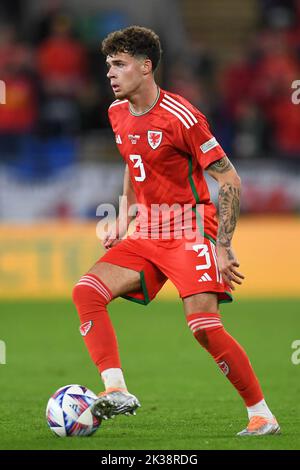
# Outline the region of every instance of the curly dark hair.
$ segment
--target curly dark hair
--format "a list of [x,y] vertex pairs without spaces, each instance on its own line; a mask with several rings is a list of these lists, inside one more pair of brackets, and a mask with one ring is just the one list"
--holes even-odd
[[102,53],[106,56],[112,56],[122,52],[130,54],[132,56],[143,56],[151,60],[153,71],[155,71],[160,61],[162,51],[159,37],[153,30],[139,26],[132,26],[110,33],[102,42]]

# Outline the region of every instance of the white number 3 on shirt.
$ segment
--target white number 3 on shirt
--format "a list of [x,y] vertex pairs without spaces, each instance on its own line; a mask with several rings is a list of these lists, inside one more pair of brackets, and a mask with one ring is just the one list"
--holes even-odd
[[135,180],[139,182],[144,181],[146,177],[144,166],[142,161],[142,157],[139,155],[130,155],[130,159],[134,164],[133,168],[139,168],[140,172],[140,175],[138,176],[134,176]]

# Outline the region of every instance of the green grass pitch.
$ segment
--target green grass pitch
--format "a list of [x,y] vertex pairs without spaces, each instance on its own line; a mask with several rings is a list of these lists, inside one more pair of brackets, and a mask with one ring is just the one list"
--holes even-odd
[[247,424],[247,416],[241,399],[208,355],[196,342],[186,324],[180,302],[154,301],[148,308],[123,300],[117,300],[110,305],[111,316],[117,332],[125,376],[129,390],[140,398],[142,406],[135,417],[118,416],[115,420],[105,421],[93,436],[86,438],[59,438],[51,434],[45,420],[45,409],[48,399],[59,387],[72,383],[82,384],[97,392],[103,389],[96,369],[90,360],[78,330],[78,317],[71,302],[56,301],[50,302],[0,302],[2,315],[0,339],[6,343],[6,365],[0,365],[1,388],[0,401],[0,449],[105,449],[114,450],[137,449],[192,450],[211,449],[300,449],[300,410],[299,406],[300,366],[292,363],[292,342],[300,337],[299,300],[239,300],[230,305],[223,305],[221,309],[225,326],[245,348],[260,380],[268,403],[276,415],[282,427],[282,435],[256,438],[239,438],[234,435]]

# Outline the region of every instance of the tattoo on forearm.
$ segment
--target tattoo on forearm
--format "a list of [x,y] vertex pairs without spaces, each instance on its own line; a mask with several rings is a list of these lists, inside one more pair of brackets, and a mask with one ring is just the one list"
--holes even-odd
[[240,188],[230,183],[224,183],[220,189],[219,194],[219,226],[217,239],[217,243],[222,246],[226,247],[230,247],[232,238],[239,215],[240,203]]
[[215,162],[208,167],[210,169],[218,173],[224,173],[234,168],[227,156],[224,156],[223,158]]
[[226,248],[226,252],[227,254],[228,260],[233,261],[234,259],[233,252],[232,254],[231,248]]

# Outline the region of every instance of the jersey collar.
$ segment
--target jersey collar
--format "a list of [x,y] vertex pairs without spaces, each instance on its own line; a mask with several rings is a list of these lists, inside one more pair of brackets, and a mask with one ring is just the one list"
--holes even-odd
[[131,109],[130,104],[129,102],[128,106],[129,110],[130,114],[131,114],[136,117],[142,116],[150,112],[156,105],[160,98],[161,92],[160,88],[161,87],[157,86],[157,95],[155,100],[151,106],[145,111],[141,113],[136,113]]

